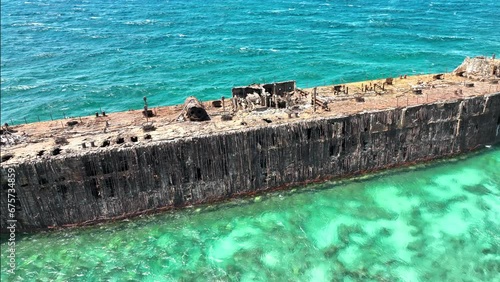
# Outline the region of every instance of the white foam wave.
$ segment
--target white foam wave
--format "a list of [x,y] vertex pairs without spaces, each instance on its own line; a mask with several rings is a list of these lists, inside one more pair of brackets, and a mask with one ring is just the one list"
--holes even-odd
[[145,19],[147,20],[130,21],[125,22],[126,25],[134,25],[139,26],[148,25],[152,25],[158,22],[155,20]]

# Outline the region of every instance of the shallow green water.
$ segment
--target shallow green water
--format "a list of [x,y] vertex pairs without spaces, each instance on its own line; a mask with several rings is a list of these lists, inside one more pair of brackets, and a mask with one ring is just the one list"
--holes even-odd
[[464,158],[416,167],[389,171],[362,179],[309,186],[288,192],[235,201],[221,205],[190,209],[171,214],[150,216],[129,221],[82,229],[61,231],[22,237],[17,243],[18,267],[15,278],[5,273],[6,252],[2,251],[2,280],[33,281],[37,278],[43,280],[96,281],[100,280],[121,281],[321,281],[341,280],[346,281],[496,281],[500,268],[500,148],[496,147]]

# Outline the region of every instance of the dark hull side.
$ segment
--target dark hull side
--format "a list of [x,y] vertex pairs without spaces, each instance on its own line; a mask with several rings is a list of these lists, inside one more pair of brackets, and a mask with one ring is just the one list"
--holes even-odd
[[14,168],[16,175],[16,229],[29,231],[57,226],[78,225],[128,217],[142,213],[221,200],[275,188],[291,186],[338,177],[343,177],[467,152],[484,145],[498,143],[500,122],[500,93],[437,103],[362,113],[350,116],[299,121],[244,130],[154,143],[126,148],[113,148],[80,156],[32,162],[2,168],[1,226],[4,233],[8,224],[7,202],[8,184],[8,170]]

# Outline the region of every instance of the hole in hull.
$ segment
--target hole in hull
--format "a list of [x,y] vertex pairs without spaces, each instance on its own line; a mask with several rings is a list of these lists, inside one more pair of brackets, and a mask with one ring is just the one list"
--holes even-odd
[[104,140],[102,143],[101,147],[106,147],[110,145],[110,141],[108,140]]
[[61,153],[62,149],[58,148],[54,148],[52,152],[52,155],[56,156],[54,155],[59,155]]
[[6,155],[2,155],[1,160],[1,162],[3,162],[7,161],[15,156],[12,154],[4,154]]

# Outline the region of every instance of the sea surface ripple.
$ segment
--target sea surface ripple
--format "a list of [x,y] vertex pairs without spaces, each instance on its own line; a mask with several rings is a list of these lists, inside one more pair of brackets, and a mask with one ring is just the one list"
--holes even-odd
[[186,97],[194,95],[203,100],[231,96],[230,87],[259,82],[294,80],[302,87],[409,74],[449,71],[460,63],[466,56],[489,55],[500,52],[499,16],[500,2],[492,0],[480,1],[455,0],[451,1],[402,1],[346,0],[342,1],[310,0],[271,1],[257,0],[170,1],[148,0],[86,1],[44,0],[23,1],[5,0],[1,2],[1,121],[19,123],[26,119],[30,122],[50,119],[50,113],[55,118],[90,115],[101,109],[110,112],[142,108],[142,96],[147,96],[151,106],[169,105],[183,102]]

